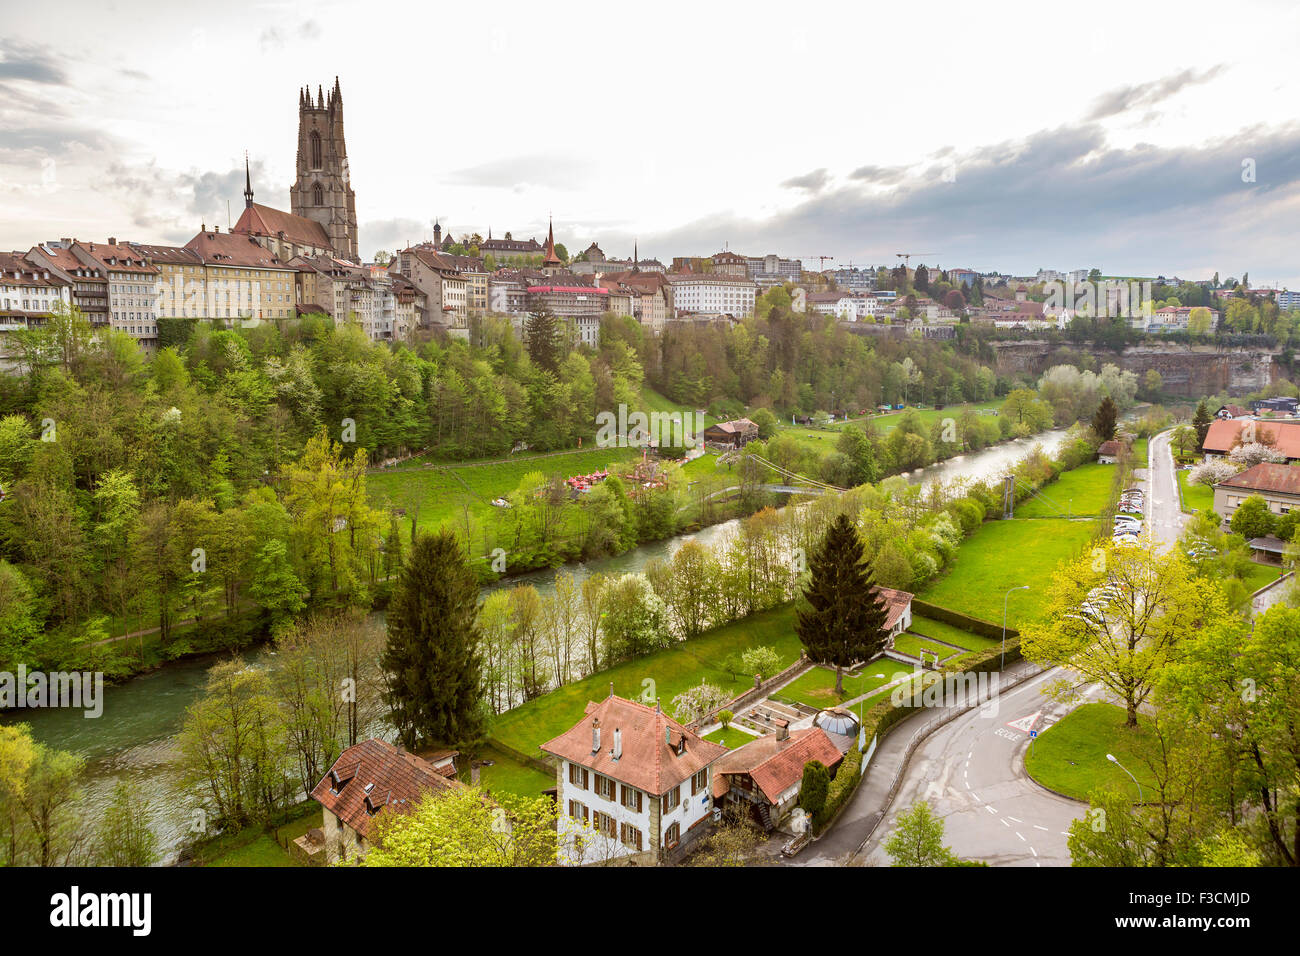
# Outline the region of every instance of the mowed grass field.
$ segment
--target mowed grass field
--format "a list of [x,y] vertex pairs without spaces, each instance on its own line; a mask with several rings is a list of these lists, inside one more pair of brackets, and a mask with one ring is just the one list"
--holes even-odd
[[1016,516],[1024,518],[1043,518],[1087,515],[1096,516],[1104,513],[1111,500],[1117,466],[1092,462],[1063,473],[1057,480],[1039,489],[1038,494],[1017,505]]
[[[848,423],[840,422],[824,427],[816,428],[791,424],[789,419],[784,419],[779,433],[795,438],[804,446],[820,452],[832,451],[839,436],[838,432],[849,423],[861,428],[869,421],[879,433],[886,434],[895,428],[907,409],[900,411],[869,416],[869,419],[854,418]],[[949,405],[942,409],[927,408],[915,410],[928,430],[934,423],[950,417],[957,418],[965,409],[982,410],[997,410],[1003,404],[1002,399],[988,402]]]
[[1125,729],[1126,714],[1124,708],[1108,703],[1090,703],[1079,707],[1038,735],[1026,754],[1025,769],[1040,784],[1067,796],[1086,801],[1090,792],[1099,789],[1114,790],[1131,797],[1137,803],[1138,793],[1133,779],[1105,756],[1112,753],[1145,789],[1144,797],[1150,799],[1156,792],[1153,774],[1147,764],[1148,755],[1154,757],[1157,745],[1143,725],[1151,716],[1139,713],[1137,730]]
[[1212,487],[1198,484],[1192,484],[1188,481],[1191,471],[1188,469],[1176,471],[1177,479],[1182,501],[1182,510],[1187,513],[1208,511],[1213,510],[1214,494]]
[[1011,593],[1007,608],[1007,624],[1013,627],[1040,616],[1053,574],[1060,564],[1077,556],[1093,538],[1096,523],[1086,520],[1016,518],[986,522],[963,542],[954,561],[947,571],[919,595],[926,601],[996,623],[1002,622],[1004,594],[1011,588],[1029,584],[1030,590]]
[[636,701],[657,696],[670,714],[674,697],[706,680],[735,696],[753,685],[751,676],[734,677],[722,667],[728,656],[756,646],[774,646],[781,658],[782,668],[795,662],[803,649],[793,629],[794,611],[792,603],[713,630],[698,638],[613,667],[567,685],[494,718],[489,736],[528,755],[536,754],[539,745],[565,731],[584,716],[587,702],[606,699],[612,683],[614,694]]

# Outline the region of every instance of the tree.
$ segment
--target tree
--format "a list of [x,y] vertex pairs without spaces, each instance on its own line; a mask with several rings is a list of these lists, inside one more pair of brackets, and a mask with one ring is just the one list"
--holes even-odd
[[1102,442],[1114,439],[1118,418],[1118,408],[1110,396],[1106,396],[1101,402],[1092,419],[1092,428]]
[[747,816],[725,812],[723,821],[699,842],[699,849],[691,856],[690,865],[708,867],[741,867],[750,863],[757,848],[767,837]]
[[1249,540],[1271,534],[1274,528],[1276,517],[1263,497],[1259,495],[1251,495],[1237,507],[1230,520],[1230,526],[1233,532]]
[[476,620],[478,587],[454,535],[445,530],[418,537],[393,589],[387,614],[387,645],[380,661],[388,683],[388,702],[393,722],[406,749],[414,749],[421,740],[457,745],[475,742],[482,730],[480,652],[481,637]]
[[1199,445],[1196,429],[1190,425],[1181,425],[1173,430],[1171,437],[1171,444],[1178,458],[1187,458]]
[[150,826],[150,805],[133,781],[120,780],[114,788],[112,800],[106,808],[97,834],[96,865],[120,867],[149,867],[158,860],[157,838]]
[[798,610],[795,630],[812,660],[834,664],[836,668],[835,694],[843,696],[843,668],[859,660],[867,660],[884,650],[886,608],[873,589],[872,575],[865,563],[862,544],[851,520],[841,513],[835,519],[809,561],[810,579],[803,593],[804,603]]
[[286,544],[280,540],[271,540],[263,546],[254,559],[254,574],[249,589],[250,596],[269,613],[274,623],[302,611],[305,606],[304,599],[308,593],[297,577],[288,558]]
[[771,410],[767,408],[760,407],[750,414],[750,418],[758,427],[758,436],[760,440],[766,441],[776,434],[779,422]]
[[1211,329],[1212,321],[1212,315],[1209,309],[1204,307],[1194,307],[1189,314],[1187,329],[1190,334],[1198,337],[1208,334]]
[[1197,435],[1197,447],[1203,447],[1210,427],[1213,421],[1213,417],[1208,408],[1206,401],[1202,399],[1198,404],[1192,423]]
[[[1021,648],[1025,657],[1041,665],[1060,666],[1078,673],[1085,682],[1098,682],[1126,705],[1128,728],[1138,727],[1138,709],[1152,692],[1162,668],[1175,657],[1180,642],[1195,630],[1224,620],[1229,614],[1221,591],[1198,578],[1179,549],[1161,555],[1154,545],[1120,548],[1109,542],[1059,569],[1053,577],[1046,614],[1022,629]],[[1054,688],[1062,696],[1073,697],[1074,686],[1065,679]]]
[[884,844],[884,848],[891,857],[893,867],[945,867],[955,864],[955,856],[943,843],[945,826],[942,820],[935,816],[927,801],[921,801],[898,817],[895,830]]
[[781,657],[774,647],[763,646],[746,649],[741,656],[741,664],[746,673],[759,677],[762,681],[774,676],[781,670]]
[[530,313],[524,324],[524,334],[529,355],[535,365],[544,370],[553,373],[558,370],[560,362],[560,328],[557,318],[546,309],[534,313]]
[[672,698],[672,711],[676,719],[684,725],[698,721],[730,700],[731,695],[719,687],[708,682],[703,682]]
[[547,797],[525,798],[502,792],[490,798],[477,787],[455,786],[446,792],[428,793],[409,811],[385,810],[375,820],[373,844],[363,860],[366,867],[533,867],[554,866],[559,861],[555,803]]
[[830,775],[828,769],[820,761],[814,760],[804,765],[798,805],[813,817],[819,814],[825,805],[830,785]]
[[31,863],[43,867],[68,864],[82,847],[83,836],[75,805],[81,793],[80,779],[85,763],[84,758],[76,754],[52,749],[36,741],[30,748],[30,758],[17,800],[28,828],[31,842]]

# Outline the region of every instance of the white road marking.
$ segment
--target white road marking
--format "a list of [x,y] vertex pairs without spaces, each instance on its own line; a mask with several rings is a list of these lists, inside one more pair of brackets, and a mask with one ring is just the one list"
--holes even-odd
[[1038,857],[1035,849],[1031,846],[1030,848],[1032,853],[1034,857]]
[[972,790],[971,795],[977,802],[983,803],[982,802],[974,792]]
[[1004,819],[1000,819],[1000,823],[1001,821],[1006,827],[1010,828],[1011,825]]
[[1015,835],[1023,841],[1021,842],[1026,842],[1025,838],[1022,834],[1017,831]]
[[1008,816],[1008,819],[1014,822],[1018,823],[1022,823],[1023,821],[1013,816]]
[[1035,828],[1046,832],[1049,829],[1045,827],[1040,825],[1034,825]]
[[986,806],[986,807],[990,813],[996,814],[997,811],[990,805],[988,806]]

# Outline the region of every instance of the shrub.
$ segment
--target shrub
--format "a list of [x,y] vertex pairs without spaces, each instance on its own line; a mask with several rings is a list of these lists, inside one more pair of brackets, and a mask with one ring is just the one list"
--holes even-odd
[[773,647],[759,646],[745,650],[741,656],[741,663],[743,671],[748,674],[759,676],[760,680],[765,680],[777,674],[781,668],[781,657]]
[[807,763],[804,767],[798,805],[814,817],[823,810],[826,803],[831,781],[828,769],[819,761],[815,760]]

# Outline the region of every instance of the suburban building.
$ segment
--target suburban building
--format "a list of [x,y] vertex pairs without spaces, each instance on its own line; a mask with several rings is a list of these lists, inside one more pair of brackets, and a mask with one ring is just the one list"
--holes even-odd
[[1214,511],[1227,522],[1242,502],[1254,495],[1262,497],[1274,514],[1286,514],[1300,506],[1300,467],[1279,463],[1260,463],[1215,485],[1214,492]]
[[104,274],[107,279],[110,326],[130,335],[145,349],[153,348],[157,343],[158,293],[159,270],[147,261],[146,257],[126,243],[120,243],[111,236],[106,243],[74,243],[70,251],[85,265]]
[[1252,417],[1253,414],[1251,410],[1239,405],[1229,403],[1219,407],[1214,416],[1220,419],[1244,419]]
[[912,608],[913,594],[901,590],[873,585],[872,592],[883,601],[886,607],[886,619],[883,627],[888,633],[888,646],[892,647],[893,639],[902,634],[910,628],[912,621]]
[[11,333],[45,325],[54,309],[58,307],[69,308],[72,303],[72,285],[60,277],[43,264],[33,262],[18,252],[0,253],[0,344],[0,354],[7,356],[12,352],[7,341]]
[[[198,317],[245,320],[248,325],[262,320],[292,317],[294,313],[296,269],[257,241],[255,237],[204,230],[189,241],[184,248],[198,257],[203,267],[202,299],[192,307],[188,288],[185,309],[193,308]],[[177,254],[168,263],[181,267],[189,263]]]
[[782,258],[774,253],[759,257],[747,257],[748,278],[763,290],[793,282],[798,282],[802,277],[802,260]]
[[526,240],[515,240],[508,231],[503,239],[493,239],[489,229],[489,238],[479,245],[479,254],[485,257],[491,255],[498,267],[509,265],[531,265],[534,256],[541,257],[544,252],[544,247],[533,238]]
[[1123,450],[1123,444],[1119,441],[1115,439],[1111,439],[1102,443],[1098,448],[1098,462],[1102,464],[1115,464],[1118,460]]
[[1233,448],[1245,443],[1256,442],[1271,446],[1289,461],[1300,461],[1300,421],[1267,421],[1226,419],[1218,419],[1210,423],[1202,448],[1206,460],[1226,457]]
[[437,251],[432,245],[422,244],[400,251],[394,258],[390,271],[395,270],[413,284],[424,295],[427,305],[427,317],[430,324],[444,328],[455,334],[467,335],[468,281],[456,267],[453,257]]
[[633,270],[604,274],[596,273],[596,284],[610,290],[611,295],[617,290],[626,291],[631,300],[631,314],[644,327],[648,329],[655,335],[661,334],[671,312],[672,288],[663,272]]
[[713,795],[717,806],[740,809],[766,830],[780,828],[797,804],[805,765],[815,760],[826,766],[833,776],[843,758],[843,753],[819,726],[790,732],[784,723],[775,733],[765,735],[726,753],[715,763],[713,770]]
[[322,837],[325,863],[364,857],[370,847],[372,823],[379,814],[407,812],[427,794],[444,793],[460,785],[429,762],[379,739],[368,739],[344,750],[310,795],[323,807]]
[[1300,400],[1290,397],[1280,396],[1268,399],[1252,401],[1251,405],[1257,414],[1264,414],[1294,416],[1300,409]]
[[643,863],[675,862],[709,826],[713,808],[711,766],[728,751],[722,746],[705,740],[662,712],[658,705],[652,707],[612,695],[599,703],[588,703],[584,718],[561,735],[541,745],[543,751],[557,758],[557,790],[561,861],[571,865],[606,862]]

